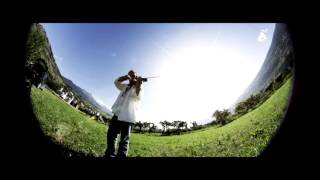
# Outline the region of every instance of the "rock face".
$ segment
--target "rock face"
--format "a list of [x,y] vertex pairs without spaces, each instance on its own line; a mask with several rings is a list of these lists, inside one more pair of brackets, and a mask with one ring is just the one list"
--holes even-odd
[[260,70],[255,78],[252,82],[244,92],[238,99],[235,104],[244,100],[248,98],[251,94],[255,94],[262,90],[266,89],[269,84],[277,78],[280,74],[289,72],[293,70],[294,54],[292,40],[285,24],[281,23],[277,23],[275,28],[271,45],[264,62]]
[[56,90],[60,87],[64,85],[64,83],[60,72],[54,58],[50,44],[45,31],[41,24],[32,24],[30,28],[30,30],[26,45],[26,62],[27,64],[34,63],[39,63],[40,61],[44,61],[48,69],[48,78],[47,82],[46,82],[51,89]]

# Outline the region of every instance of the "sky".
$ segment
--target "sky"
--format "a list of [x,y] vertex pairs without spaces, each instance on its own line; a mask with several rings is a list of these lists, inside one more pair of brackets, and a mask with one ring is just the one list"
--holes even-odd
[[195,120],[199,125],[212,121],[212,115],[215,110],[221,110],[229,108],[243,92],[256,76],[262,65],[270,46],[275,25],[274,23],[96,23],[42,23],[49,39],[56,62],[62,75],[73,81],[77,85],[91,93],[96,100],[110,109],[117,97],[119,92],[114,85],[114,81],[117,77],[127,74],[130,69],[137,71],[138,75],[147,76],[156,75],[160,78],[150,79],[144,86],[144,94],[138,116],[138,120],[157,123],[164,120],[170,121],[179,120],[187,121],[189,124]]

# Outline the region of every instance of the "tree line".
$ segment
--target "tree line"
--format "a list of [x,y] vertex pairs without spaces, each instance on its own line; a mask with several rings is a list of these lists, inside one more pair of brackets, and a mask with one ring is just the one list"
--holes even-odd
[[292,76],[292,71],[285,71],[284,73],[280,74],[271,82],[270,82],[268,86],[256,94],[252,94],[250,97],[245,100],[238,103],[235,108],[234,113],[232,113],[227,109],[220,110],[216,110],[212,115],[212,121],[206,124],[199,125],[196,121],[192,121],[192,126],[189,128],[186,121],[179,121],[179,120],[171,122],[167,121],[160,121],[160,125],[163,127],[160,130],[154,123],[146,122],[138,122],[134,124],[133,128],[135,132],[144,133],[144,132],[155,133],[161,133],[161,135],[168,135],[179,134],[208,127],[217,126],[223,126],[227,124],[260,106],[263,103],[278,89],[282,86],[287,79]]

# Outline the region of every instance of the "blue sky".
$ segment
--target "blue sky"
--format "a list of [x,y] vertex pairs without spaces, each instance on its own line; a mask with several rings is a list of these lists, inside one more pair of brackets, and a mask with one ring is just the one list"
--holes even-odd
[[161,75],[159,79],[152,79],[144,85],[145,93],[142,101],[139,117],[142,121],[148,121],[157,122],[161,120],[184,120],[189,122],[196,121],[200,123],[208,122],[213,112],[217,109],[228,108],[241,94],[254,78],[260,69],[270,45],[275,24],[271,23],[243,23],[239,24],[207,23],[111,23],[98,24],[90,23],[85,24],[65,23],[42,23],[46,31],[58,66],[62,75],[70,79],[75,83],[92,94],[96,100],[110,108],[119,93],[113,83],[116,78],[127,73],[129,69],[134,69],[142,76]]

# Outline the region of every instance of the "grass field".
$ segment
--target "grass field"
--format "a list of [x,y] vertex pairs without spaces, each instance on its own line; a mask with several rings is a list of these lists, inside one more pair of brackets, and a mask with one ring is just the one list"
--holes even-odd
[[[165,136],[159,136],[148,134],[131,133],[129,156],[134,157],[203,157],[231,157],[250,157],[259,155],[268,144],[280,125],[286,109],[292,84],[292,78],[290,78],[283,86],[272,95],[269,99],[256,109],[248,113],[228,124],[222,127],[213,127],[204,129],[181,135]],[[85,154],[85,155],[98,157],[103,156],[106,146],[106,138],[107,126],[92,119],[69,105],[46,89],[42,91],[36,88],[32,88],[31,99],[34,111],[39,120],[44,133],[48,136],[55,142],[68,149]]]

